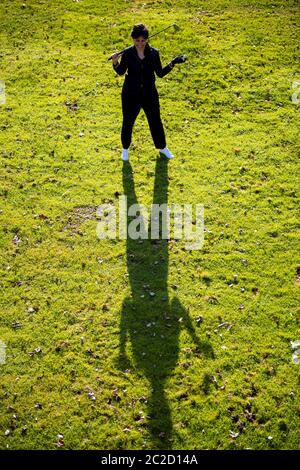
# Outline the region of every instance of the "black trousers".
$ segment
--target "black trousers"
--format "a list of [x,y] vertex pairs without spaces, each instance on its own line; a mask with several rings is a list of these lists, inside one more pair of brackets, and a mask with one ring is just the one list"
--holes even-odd
[[123,120],[121,136],[122,145],[124,149],[128,149],[131,143],[132,131],[135,121],[142,107],[147,118],[154,144],[157,149],[162,149],[166,147],[166,142],[164,130],[160,115],[159,95],[155,87],[152,89],[133,93],[124,89],[122,91],[122,102]]

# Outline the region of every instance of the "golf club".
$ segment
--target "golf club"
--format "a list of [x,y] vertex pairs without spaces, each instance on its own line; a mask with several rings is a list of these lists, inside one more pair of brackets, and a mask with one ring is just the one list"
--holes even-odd
[[[167,27],[151,35],[150,35],[148,39],[149,39],[154,36],[159,34],[164,31],[172,27],[174,27],[175,31],[178,31],[180,28],[175,22]],[[121,51],[117,54],[119,55],[123,54],[123,52],[129,47],[126,47]],[[112,60],[112,55],[106,60]],[[130,47],[132,46],[128,46]]]

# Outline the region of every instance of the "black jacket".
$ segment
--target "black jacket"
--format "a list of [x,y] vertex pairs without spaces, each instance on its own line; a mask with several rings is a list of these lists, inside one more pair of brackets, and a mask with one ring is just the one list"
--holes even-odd
[[140,59],[137,53],[135,46],[131,46],[126,49],[122,55],[120,63],[117,65],[113,65],[114,70],[120,75],[123,75],[127,70],[123,86],[123,91],[136,94],[142,91],[150,91],[155,89],[155,72],[158,77],[163,77],[171,71],[173,67],[169,64],[163,68],[162,66],[158,50],[147,44],[145,48],[144,55],[145,55],[144,59]]

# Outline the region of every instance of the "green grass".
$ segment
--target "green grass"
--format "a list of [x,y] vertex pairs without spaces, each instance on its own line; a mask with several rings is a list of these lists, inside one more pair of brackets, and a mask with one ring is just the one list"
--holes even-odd
[[[299,365],[292,363],[290,341],[299,339],[299,273],[298,212],[299,104],[292,103],[293,82],[299,79],[299,2],[295,0],[135,1],[24,1],[2,0],[0,8],[0,80],[6,81],[6,103],[0,106],[1,178],[1,310],[0,339],[7,344],[7,363],[0,365],[0,448],[5,449],[57,449],[58,434],[64,434],[64,449],[299,449]],[[105,59],[113,52],[129,44],[131,26],[144,21],[153,33],[176,21],[182,31],[168,31],[152,39],[152,46],[159,48],[163,64],[182,52],[190,58],[157,83],[168,145],[177,157],[168,164],[157,157],[144,114],[139,116],[134,129],[131,163],[123,168],[120,158],[121,92],[123,77],[117,77]],[[95,209],[105,202],[118,203],[118,194],[126,193],[132,202],[202,203],[205,207],[205,244],[200,251],[185,251],[183,243],[156,243],[97,239]],[[225,322],[231,327],[218,327]]]

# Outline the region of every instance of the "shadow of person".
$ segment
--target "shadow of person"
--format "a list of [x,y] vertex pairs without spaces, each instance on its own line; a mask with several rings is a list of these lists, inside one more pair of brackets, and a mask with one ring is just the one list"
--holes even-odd
[[[142,218],[137,231],[148,235],[147,239],[127,237],[127,266],[131,292],[131,296],[124,299],[121,316],[119,353],[118,364],[122,370],[134,368],[142,372],[149,382],[150,390],[150,396],[147,402],[148,410],[147,419],[149,433],[152,447],[156,449],[172,449],[172,440],[173,428],[171,414],[165,390],[167,382],[178,361],[179,349],[179,335],[182,327],[186,328],[199,352],[212,357],[213,353],[209,344],[199,340],[197,336],[193,325],[186,311],[176,297],[170,301],[168,294],[168,240],[160,238],[167,220],[162,217],[159,218],[159,237],[151,240],[150,233],[150,228],[155,223],[153,210],[148,231]],[[168,204],[168,160],[158,157],[156,163],[153,204]],[[128,209],[134,204],[138,204],[136,195],[132,169],[130,162],[125,162],[123,168],[123,183]],[[127,215],[127,229],[130,234],[130,224],[137,221],[137,213],[134,218]]]

